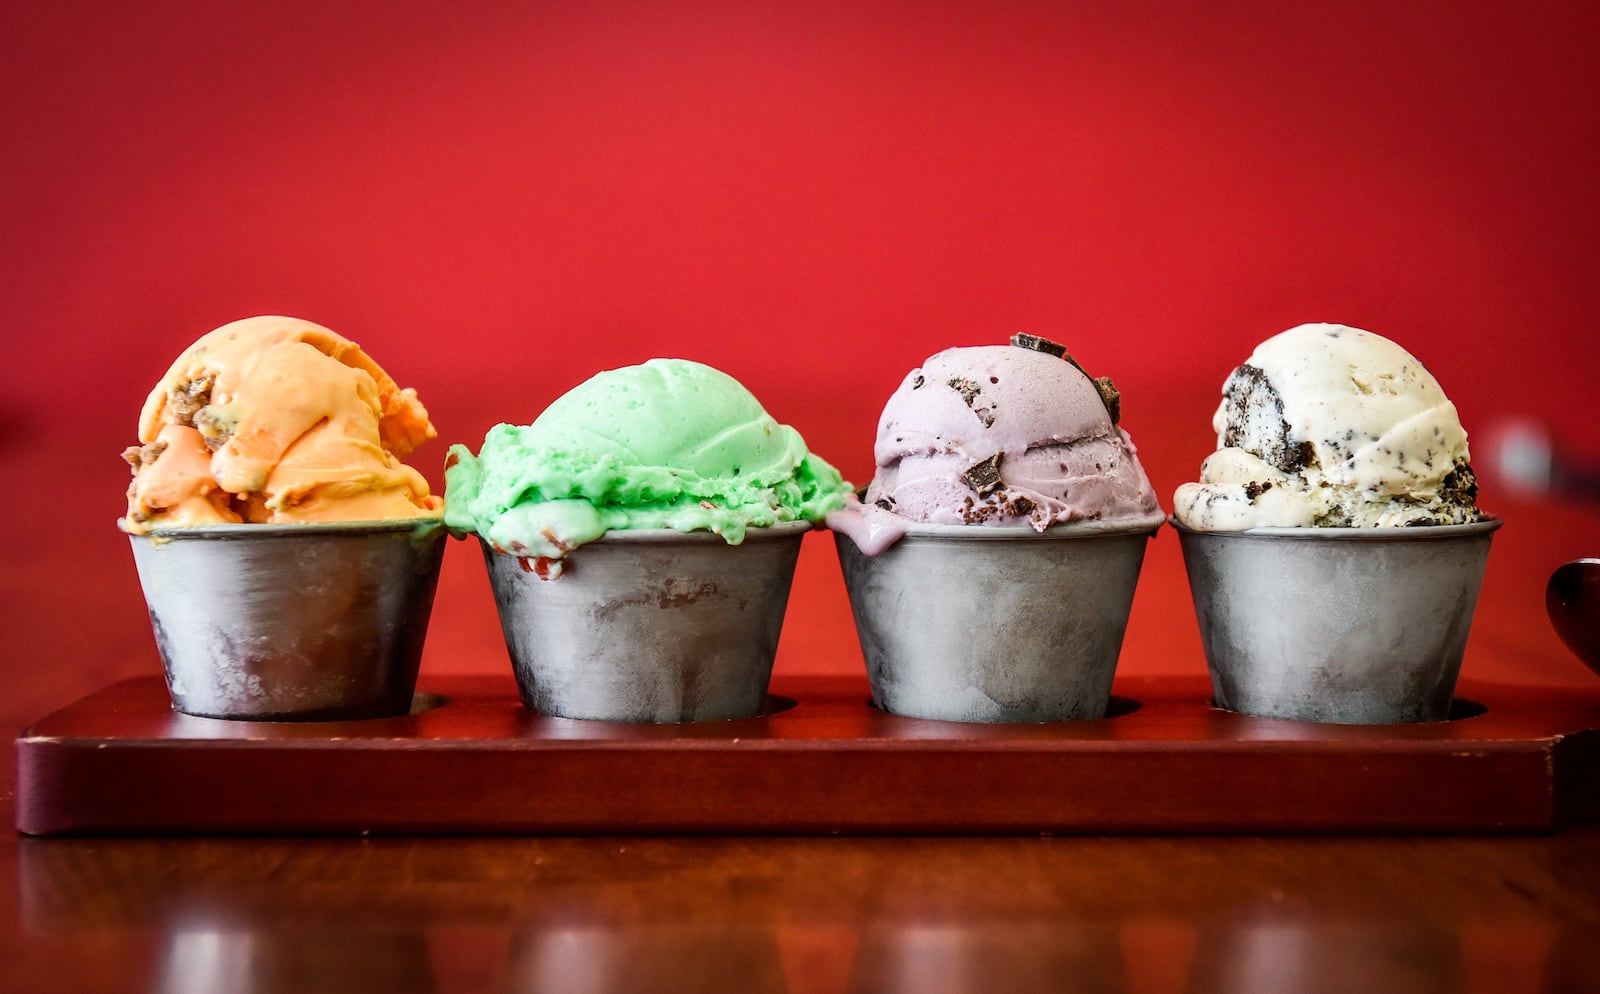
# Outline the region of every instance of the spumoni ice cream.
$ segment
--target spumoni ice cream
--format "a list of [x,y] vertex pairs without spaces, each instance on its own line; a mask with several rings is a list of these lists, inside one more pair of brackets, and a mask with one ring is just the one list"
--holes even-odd
[[452,446],[447,457],[445,522],[454,532],[475,532],[496,548],[524,558],[558,560],[573,549],[615,530],[665,529],[715,532],[731,544],[741,543],[747,530],[790,521],[817,521],[841,506],[849,487],[831,465],[809,452],[798,431],[773,419],[750,392],[732,377],[704,364],[681,359],[652,359],[642,364],[601,372],[554,401],[530,426],[499,424],[489,431],[478,454],[461,445]]

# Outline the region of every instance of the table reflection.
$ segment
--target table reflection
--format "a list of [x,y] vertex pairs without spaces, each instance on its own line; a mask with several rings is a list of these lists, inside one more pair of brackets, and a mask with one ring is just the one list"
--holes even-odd
[[155,841],[22,840],[19,848],[22,909],[26,926],[42,936],[121,936],[120,948],[146,967],[145,978],[124,977],[121,989],[166,994],[262,994],[291,991],[301,994],[432,994],[439,991],[428,922],[396,899],[403,883],[380,888],[347,888],[292,872],[277,872],[270,860],[231,870],[221,854],[249,855],[252,843],[240,842],[220,846]]
[[990,990],[1024,994],[1127,994],[1128,986],[1117,928],[1107,925],[995,920],[969,924],[913,924],[870,926],[863,932],[850,982],[849,992],[914,991],[922,994]]
[[[1567,840],[1158,840],[570,839],[18,840],[20,906],[29,941],[16,959],[18,973],[48,975],[66,957],[80,957],[73,991],[245,992],[601,992],[720,990],[798,994],[981,990],[1154,994],[1267,991],[1388,991],[1411,994],[1507,989],[1556,992],[1600,990],[1594,931],[1581,916],[1600,876],[1591,835]],[[1448,901],[1415,889],[1428,884],[1454,888]],[[1499,877],[1467,873],[1493,855]]]
[[164,948],[151,990],[152,994],[261,994],[291,990],[308,994],[433,994],[438,990],[428,945],[422,932],[392,931],[347,931],[336,928],[273,927],[269,922],[231,924],[221,927],[204,920],[168,923]]
[[566,994],[672,994],[717,991],[782,994],[789,991],[774,930],[729,924],[632,924],[620,921],[607,925],[569,925],[556,921],[525,927],[514,946],[505,994],[537,994],[558,990]]
[[1565,994],[1600,991],[1600,925],[1587,928],[1566,928],[1557,933],[1544,960],[1542,994]]
[[1308,994],[1344,994],[1351,991],[1381,991],[1390,994],[1448,994],[1469,989],[1460,930],[1397,920],[1365,921],[1312,920],[1305,914],[1260,912],[1236,923],[1203,929],[1188,988],[1191,994],[1215,991],[1293,991]]

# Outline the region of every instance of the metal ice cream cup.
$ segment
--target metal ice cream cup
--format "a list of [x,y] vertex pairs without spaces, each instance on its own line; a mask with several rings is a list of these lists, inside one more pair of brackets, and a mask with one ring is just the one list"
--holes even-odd
[[1466,525],[1383,528],[1262,528],[1236,532],[1196,532],[1176,522],[1217,706],[1251,715],[1325,723],[1378,724],[1443,720],[1448,716],[1493,533],[1503,522],[1493,519]]
[[439,521],[406,519],[391,522],[221,525],[174,528],[129,537],[175,710],[192,715],[250,720],[339,720],[402,715],[410,709],[443,550],[444,530]]
[[912,525],[898,541],[876,556],[865,556],[850,537],[836,532],[835,538],[876,707],[902,716],[972,722],[1045,722],[1104,717],[1138,576],[1152,527],[1087,523],[1057,526],[1040,533],[1026,526]]
[[663,530],[613,531],[566,554],[558,574],[543,579],[540,562],[499,551],[480,539],[521,698],[530,710],[553,716],[614,721],[667,723],[753,717],[762,713],[800,544],[810,523],[794,522],[749,529],[742,544],[730,545],[716,533]]

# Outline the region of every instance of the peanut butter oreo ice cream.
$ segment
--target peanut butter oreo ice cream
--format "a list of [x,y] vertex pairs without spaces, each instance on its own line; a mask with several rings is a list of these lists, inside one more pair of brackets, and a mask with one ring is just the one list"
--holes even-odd
[[138,444],[123,453],[134,473],[120,527],[129,535],[174,707],[188,714],[225,718],[317,720],[393,716],[410,709],[443,546],[442,501],[402,458],[436,433],[414,390],[402,388],[355,343],[318,324],[269,315],[229,323],[201,337],[183,352],[156,384],[140,413]]
[[320,325],[288,317],[264,316],[233,322],[204,335],[180,355],[150,393],[140,414],[139,444],[123,453],[135,472],[122,528],[139,535],[156,528],[245,522],[270,524],[440,517],[443,505],[420,473],[400,460],[436,434],[415,390],[402,388],[355,343]]

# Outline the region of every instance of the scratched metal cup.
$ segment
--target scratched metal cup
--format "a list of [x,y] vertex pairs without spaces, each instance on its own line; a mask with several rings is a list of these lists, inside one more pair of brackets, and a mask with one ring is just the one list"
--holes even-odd
[[851,537],[834,534],[876,707],[901,716],[971,722],[1050,722],[1104,717],[1144,554],[1152,529],[1087,523],[1053,527],[1041,533],[1030,528],[959,525],[912,525],[901,539],[874,557],[863,554]]
[[531,710],[551,716],[625,722],[672,723],[754,717],[762,713],[800,544],[810,523],[794,522],[747,530],[745,540],[735,547],[714,533],[665,530],[613,531],[568,553],[555,572],[538,561],[499,551],[480,539],[522,702]]
[[191,715],[246,720],[343,720],[403,715],[410,710],[443,551],[444,530],[437,520],[375,523],[237,524],[175,528],[129,537],[175,710]]
[[1503,522],[1492,519],[1467,525],[1390,528],[1261,528],[1237,532],[1201,532],[1173,523],[1179,535],[1217,706],[1245,714],[1320,723],[1369,724],[1439,721],[1448,717],[1493,534]]

